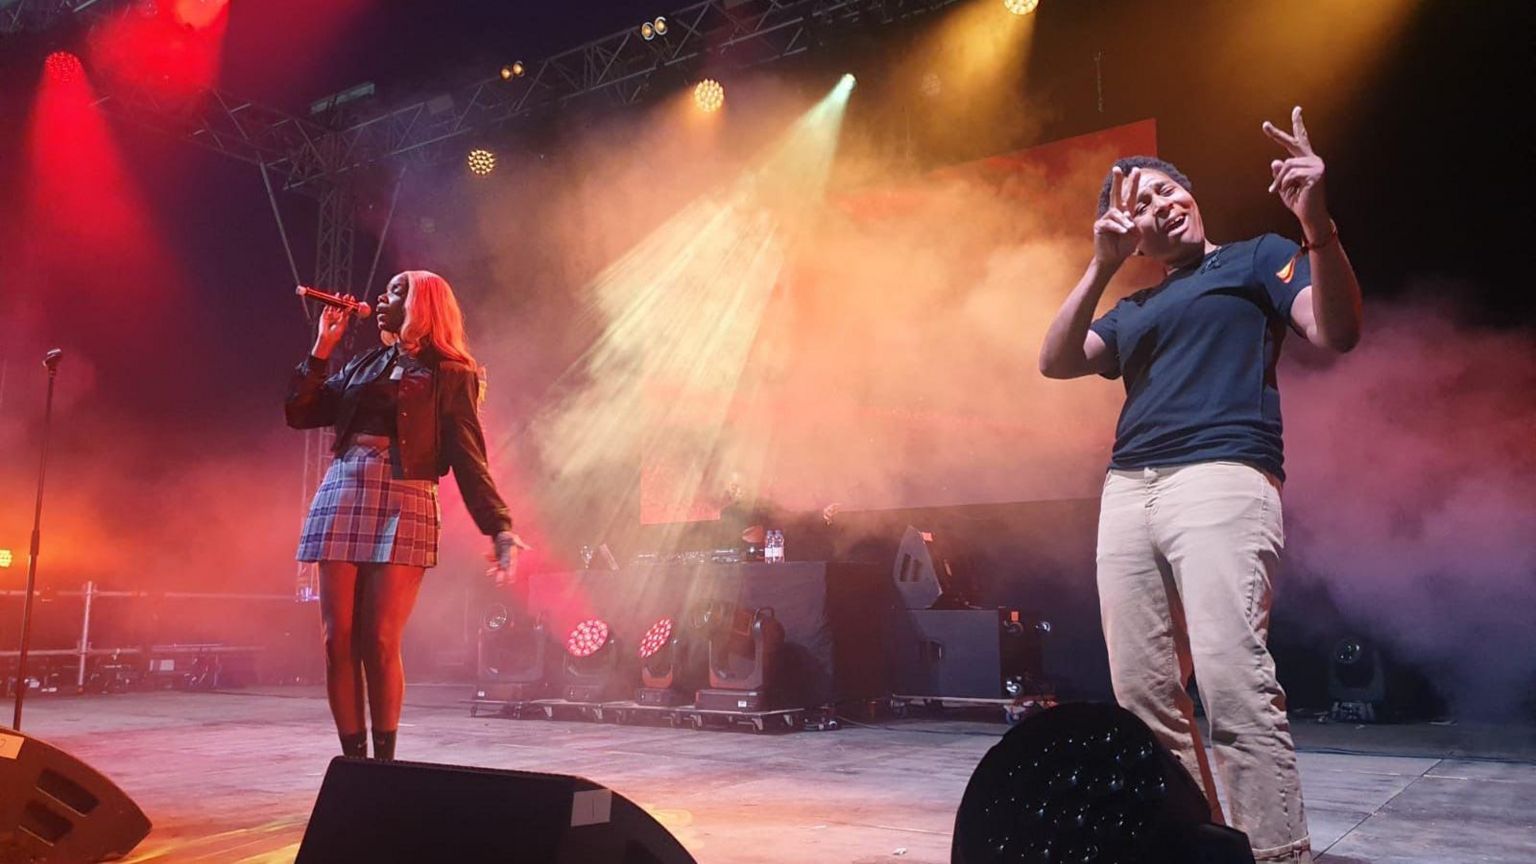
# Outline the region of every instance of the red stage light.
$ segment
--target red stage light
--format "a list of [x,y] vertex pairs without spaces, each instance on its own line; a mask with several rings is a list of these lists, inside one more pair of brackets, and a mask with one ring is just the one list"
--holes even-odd
[[674,619],[670,617],[663,617],[652,625],[641,640],[639,647],[639,658],[647,659],[654,655],[664,647],[671,638],[675,625]]
[[580,658],[588,657],[596,653],[607,644],[610,631],[609,625],[601,619],[594,618],[581,621],[571,631],[566,641],[566,649],[573,657]]
[[61,83],[69,83],[79,79],[84,75],[83,66],[79,58],[72,53],[65,51],[57,51],[48,55],[45,60],[45,70],[50,81]]
[[227,7],[227,0],[176,0],[173,9],[173,16],[176,22],[197,29],[204,29],[214,24]]

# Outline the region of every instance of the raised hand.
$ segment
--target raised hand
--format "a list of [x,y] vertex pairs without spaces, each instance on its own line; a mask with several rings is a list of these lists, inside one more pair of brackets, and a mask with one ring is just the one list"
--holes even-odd
[[328,359],[344,335],[352,315],[349,310],[328,306],[322,308],[315,342],[311,354],[321,359]]
[[1117,166],[1112,169],[1109,208],[1093,225],[1094,241],[1094,257],[1101,265],[1118,266],[1137,249],[1141,239],[1141,232],[1130,215],[1139,194],[1140,178],[1140,168],[1133,168],[1128,176]]
[[1309,237],[1329,231],[1329,218],[1327,210],[1324,185],[1325,167],[1323,160],[1314,152],[1303,120],[1301,106],[1296,106],[1292,113],[1292,130],[1288,134],[1266,120],[1262,125],[1263,132],[1288,151],[1288,158],[1270,162],[1273,179],[1268,191],[1277,193],[1285,205],[1301,222]]

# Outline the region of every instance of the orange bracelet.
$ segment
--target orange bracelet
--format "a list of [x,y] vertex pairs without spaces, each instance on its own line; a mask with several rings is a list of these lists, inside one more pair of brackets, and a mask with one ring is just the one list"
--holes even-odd
[[1305,239],[1300,248],[1300,252],[1309,252],[1319,250],[1327,247],[1337,239],[1339,234],[1336,223],[1330,219],[1330,232],[1320,241],[1315,243]]

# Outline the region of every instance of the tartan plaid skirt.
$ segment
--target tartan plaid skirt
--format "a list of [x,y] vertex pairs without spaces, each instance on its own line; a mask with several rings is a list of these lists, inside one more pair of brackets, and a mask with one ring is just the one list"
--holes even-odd
[[335,561],[366,563],[390,563],[424,567],[436,566],[441,517],[435,480],[404,480],[393,477],[387,437],[360,434],[332,461],[316,493],[305,520],[296,557],[302,562]]

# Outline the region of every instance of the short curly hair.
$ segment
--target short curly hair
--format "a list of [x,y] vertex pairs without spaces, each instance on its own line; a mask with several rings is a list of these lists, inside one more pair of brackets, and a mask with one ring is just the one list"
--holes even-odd
[[1193,186],[1190,180],[1176,167],[1170,163],[1153,156],[1137,155],[1116,160],[1104,179],[1099,196],[1096,217],[1102,217],[1109,207],[1114,168],[1118,168],[1127,175],[1134,168],[1151,168],[1165,174],[1189,192],[1193,193]]

